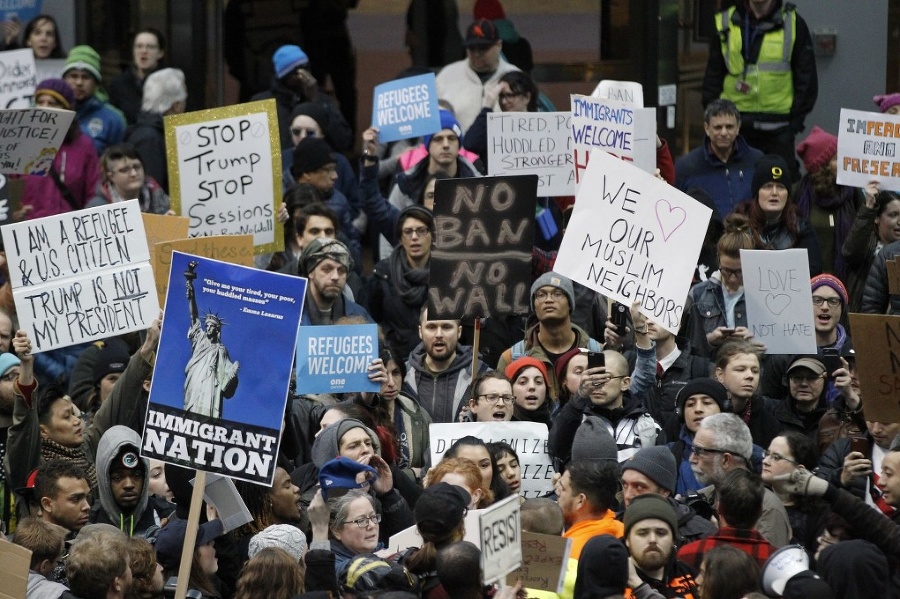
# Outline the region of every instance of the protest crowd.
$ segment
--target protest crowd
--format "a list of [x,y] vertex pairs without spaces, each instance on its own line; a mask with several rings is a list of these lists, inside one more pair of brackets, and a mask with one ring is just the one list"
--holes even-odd
[[[86,44],[64,51],[53,15],[39,15],[16,33],[3,30],[6,49],[31,48],[36,60],[65,59],[60,76],[36,82],[33,106],[75,113],[46,173],[9,175],[21,185],[21,200],[10,206],[0,267],[0,477],[4,539],[30,551],[27,599],[173,598],[180,583],[192,598],[603,598],[900,597],[900,384],[897,379],[900,296],[900,195],[885,188],[885,173],[856,167],[858,184],[840,184],[839,137],[806,120],[816,102],[818,82],[810,29],[792,4],[779,0],[745,0],[718,15],[702,88],[705,138],[699,146],[675,158],[659,136],[623,162],[604,152],[622,114],[639,120],[641,109],[599,95],[579,98],[578,113],[598,123],[581,141],[595,146],[589,166],[562,149],[574,179],[562,194],[540,175],[553,157],[529,170],[530,140],[513,138],[517,122],[560,114],[530,76],[533,54],[497,0],[478,0],[463,29],[435,39],[425,2],[410,3],[408,41],[414,63],[377,99],[371,127],[357,133],[350,38],[311,38],[310,47],[283,44],[272,53],[272,86],[245,94],[272,128],[260,147],[221,165],[201,154],[176,159],[174,126],[197,126],[211,147],[255,129],[251,120],[216,128],[190,118],[184,74],[166,63],[166,39],[152,27],[134,34],[132,66],[109,82],[102,76],[98,52]],[[137,252],[126,206],[165,219],[209,224],[258,219],[278,241],[237,261],[238,249],[197,257],[170,253],[162,279],[166,311],[141,315],[143,275],[117,280],[115,307],[83,309],[90,278],[62,293],[27,293],[36,280],[127,263]],[[900,122],[900,94],[871,89],[874,104],[857,133]],[[284,201],[256,197],[260,205],[226,203],[267,175]],[[226,504],[199,470],[223,475],[239,508]],[[385,133],[395,121],[430,121],[415,137]],[[45,322],[62,304],[81,314],[56,330]],[[248,406],[277,405],[273,427],[254,419]],[[196,174],[203,197],[191,205],[187,178]],[[437,1],[443,16],[457,18],[455,1]],[[325,93],[320,75],[328,62],[334,94]],[[578,127],[571,112],[560,128],[567,137]],[[222,273],[247,271],[268,279],[235,278]],[[243,174],[201,180],[215,169]],[[66,222],[80,238],[70,253]],[[354,371],[356,384],[326,372]],[[241,314],[220,309],[241,300]]]

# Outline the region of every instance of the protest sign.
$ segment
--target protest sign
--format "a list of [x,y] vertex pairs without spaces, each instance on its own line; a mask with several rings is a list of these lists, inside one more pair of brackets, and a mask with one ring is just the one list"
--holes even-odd
[[380,391],[380,385],[368,379],[368,367],[372,361],[378,358],[378,327],[374,324],[361,325],[305,326],[300,329],[296,351],[296,388],[298,393],[311,393],[376,392]]
[[558,536],[541,534],[521,531],[522,566],[507,576],[507,585],[514,585],[517,580],[521,579],[525,588],[541,590],[552,593],[562,593],[571,550],[571,539]]
[[74,118],[75,112],[51,108],[29,108],[0,111],[0,173],[17,174],[46,175],[67,132]]
[[0,541],[0,599],[20,599],[27,596],[27,590],[32,552],[24,547],[11,542]]
[[374,88],[372,116],[372,126],[379,129],[379,141],[384,143],[436,133],[441,127],[435,79],[433,72],[422,75],[394,80],[379,85]]
[[632,104],[610,99],[601,99],[572,94],[571,98],[572,118],[573,156],[576,188],[580,185],[589,162],[591,152],[596,149],[600,149],[624,161],[631,162],[644,171],[653,174],[656,168],[656,115],[655,108],[640,108]]
[[200,237],[168,240],[157,243],[150,249],[156,289],[160,304],[164,308],[168,284],[172,252],[178,251],[234,264],[246,266],[253,266],[253,237],[249,235],[228,235],[224,236]]
[[542,496],[553,489],[552,479],[554,471],[548,452],[548,429],[543,423],[517,422],[438,423],[431,424],[429,429],[431,458],[431,464],[437,464],[456,440],[469,435],[477,437],[486,442],[497,442],[502,441],[508,443],[518,454],[521,471],[521,485],[519,494],[526,498],[533,498]]
[[[243,525],[253,521],[253,517],[236,487],[232,479],[228,477],[210,473],[206,475],[206,482],[203,496],[206,503],[215,507],[216,513],[223,526],[226,533],[236,529]],[[190,480],[191,484],[194,485],[194,480]]]
[[283,226],[275,217],[282,200],[282,179],[277,117],[274,99],[164,117],[166,145],[169,149],[168,168],[173,210],[190,218],[190,237],[203,236],[253,234],[255,254],[281,251],[284,245]]
[[291,365],[307,279],[232,264],[174,251],[161,336],[151,386],[147,416],[142,437],[142,455],[178,465],[271,486],[291,373]]
[[[394,553],[400,552],[412,547],[421,547],[424,541],[415,524],[391,536],[388,543],[388,549]],[[479,521],[480,516],[484,510],[478,509],[469,509],[464,517],[465,525],[465,534],[462,540],[470,542],[478,546],[481,540]]]
[[878,180],[881,190],[900,191],[900,154],[898,154],[898,140],[900,140],[900,115],[894,115],[845,109],[841,109],[838,136],[837,161],[837,184],[863,188],[871,181]]
[[428,298],[429,319],[458,319],[471,316],[482,317],[528,313],[530,309],[528,293],[531,281],[531,259],[533,247],[537,176],[532,175],[500,177],[438,180],[435,186],[435,230],[431,261]]
[[575,194],[571,128],[571,113],[567,112],[489,112],[487,116],[488,154],[489,175],[494,176],[526,174],[538,175],[538,195],[542,197],[571,195]]
[[641,83],[630,81],[601,80],[590,95],[595,98],[619,101],[639,108],[644,107],[643,89]]
[[859,384],[861,388],[861,396],[865,398],[865,416],[867,421],[878,422],[900,422],[900,316],[889,315],[856,314],[850,313],[849,320],[854,339],[866,341],[854,345]]
[[886,271],[887,269],[888,289],[890,294],[900,294],[900,263],[895,256],[895,259],[885,261]]
[[630,306],[635,301],[641,302],[640,311],[652,320],[673,333],[679,328],[693,273],[711,214],[710,209],[664,182],[628,163],[602,152],[592,157],[577,195],[575,206],[554,267],[555,271],[610,298]]
[[31,108],[37,83],[34,53],[31,48],[23,48],[23,49],[0,52],[0,106],[4,109]]
[[43,0],[8,0],[0,5],[0,20],[5,21],[17,21],[23,27],[30,21],[42,13]]
[[817,350],[815,336],[814,315],[807,253],[806,249],[768,250],[742,250],[740,252],[748,327],[754,336],[754,340],[765,344],[767,354],[815,354]]
[[153,288],[153,278],[139,204],[136,200],[132,200],[3,226],[2,231],[19,324],[33,341],[35,353],[145,329],[158,317],[159,307]]
[[519,497],[513,495],[483,510],[479,517],[481,561],[484,583],[491,584],[501,579],[522,565],[522,553]]
[[156,243],[178,239],[183,239],[188,237],[189,218],[185,217],[181,217],[170,215],[160,215],[149,213],[142,213],[142,217],[147,238],[148,247],[152,248]]

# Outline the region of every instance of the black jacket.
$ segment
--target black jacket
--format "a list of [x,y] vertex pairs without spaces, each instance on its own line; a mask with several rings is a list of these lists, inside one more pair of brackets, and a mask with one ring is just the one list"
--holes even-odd
[[275,99],[276,103],[281,148],[293,147],[290,131],[291,112],[296,105],[305,102],[313,102],[321,106],[327,112],[329,122],[321,124],[325,138],[333,150],[339,152],[346,152],[353,146],[353,137],[351,128],[332,99],[322,92],[317,92],[314,98],[301,97],[275,79],[273,79],[270,89],[252,96],[251,101],[270,99]]
[[136,123],[127,129],[125,141],[133,145],[140,156],[143,164],[145,173],[155,179],[167,193],[169,189],[166,151],[163,118],[160,114],[141,111],[137,117]]
[[895,241],[883,247],[874,260],[867,276],[860,305],[860,313],[884,314],[889,311],[895,314],[900,312],[900,296],[890,294],[889,289],[886,262],[900,255],[900,241]]

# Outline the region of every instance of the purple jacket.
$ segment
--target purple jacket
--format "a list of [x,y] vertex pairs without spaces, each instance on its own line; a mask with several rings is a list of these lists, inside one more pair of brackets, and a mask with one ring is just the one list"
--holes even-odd
[[[72,140],[64,141],[53,162],[53,166],[60,175],[61,179],[71,192],[79,208],[83,208],[93,196],[98,184],[100,173],[99,159],[90,138],[77,129]],[[28,216],[29,220],[71,211],[71,206],[55,183],[50,174],[46,176],[26,175],[21,204],[34,206]]]

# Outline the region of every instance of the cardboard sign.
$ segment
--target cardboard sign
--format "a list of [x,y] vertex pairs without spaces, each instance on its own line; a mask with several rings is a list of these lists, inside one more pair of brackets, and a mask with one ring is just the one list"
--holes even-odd
[[[214,474],[207,474],[204,492],[204,501],[215,507],[218,518],[222,523],[226,533],[236,529],[243,525],[253,521],[253,517],[231,478]],[[193,478],[190,484],[194,484]]]
[[251,235],[230,235],[226,236],[200,237],[162,241],[154,245],[151,252],[155,286],[161,306],[164,307],[168,286],[170,266],[173,252],[177,251],[249,267],[253,267],[253,239]]
[[553,593],[562,593],[571,549],[571,539],[559,536],[547,535],[522,531],[521,537],[522,557],[522,566],[507,576],[507,585],[514,585],[518,579],[522,579],[524,588],[540,590]]
[[189,218],[185,217],[181,217],[169,215],[161,215],[149,213],[142,213],[142,217],[147,238],[148,247],[152,248],[156,243],[178,239],[183,239],[188,237]]
[[0,108],[7,109],[28,108],[32,106],[37,83],[34,53],[29,47],[23,49],[0,52]]
[[768,250],[742,250],[740,252],[748,326],[756,340],[765,344],[767,354],[813,354],[817,352],[807,249]]
[[481,317],[528,313],[530,309],[528,293],[531,282],[531,259],[533,248],[537,179],[535,174],[504,177],[437,180],[435,187],[435,231],[429,282],[428,311],[430,320]]
[[142,455],[177,465],[267,485],[272,485],[291,371],[291,366],[307,279],[230,264],[174,251],[162,330],[151,386],[147,416],[142,437]]
[[678,330],[693,274],[712,211],[685,194],[630,164],[605,153],[597,153],[591,160],[577,195],[574,211],[563,239],[554,270],[627,306],[639,300],[641,312],[661,326],[674,333]]
[[513,495],[483,510],[479,517],[481,564],[485,584],[491,584],[502,579],[508,574],[522,565],[522,553],[519,497]]
[[900,191],[900,115],[894,115],[845,109],[841,109],[838,137],[837,160],[837,184],[863,188],[871,181],[875,180],[879,182],[881,190]]
[[46,175],[67,132],[75,116],[75,112],[51,108],[29,108],[0,111],[0,173],[17,174]]
[[886,260],[885,262],[887,273],[889,294],[900,294],[900,261],[899,263],[896,258],[892,260]]
[[34,353],[145,329],[158,317],[159,307],[153,288],[153,278],[139,204],[136,200],[132,200],[8,225],[2,228],[14,299],[21,328],[27,331],[34,345]]
[[537,112],[491,112],[487,114],[488,155],[489,176],[529,174],[538,175],[538,197],[571,195],[575,193],[570,112],[541,113]]
[[900,316],[892,315],[851,314],[849,320],[854,339],[866,341],[854,344],[861,394],[865,399],[864,408],[866,421],[890,423],[900,422]]
[[580,185],[589,162],[591,152],[600,149],[624,161],[631,162],[644,171],[653,174],[656,169],[656,115],[655,108],[640,108],[632,104],[610,99],[601,99],[572,94],[571,98],[572,116],[573,157],[576,187]]
[[24,547],[15,544],[11,542],[0,541],[0,599],[19,599],[26,597],[26,593],[32,552]]
[[390,81],[379,85],[374,88],[372,115],[372,126],[379,129],[379,141],[384,143],[427,135],[439,131],[441,127],[435,79],[433,72],[427,74]]
[[296,389],[299,394],[358,392],[378,392],[381,385],[368,379],[368,367],[378,356],[378,327],[374,324],[363,325],[301,326],[296,351]]
[[251,234],[254,239],[254,253],[259,254],[281,251],[284,247],[283,226],[275,216],[282,199],[282,177],[276,106],[273,99],[168,116],[164,120],[173,211],[190,218],[190,237]]
[[555,472],[547,449],[548,431],[545,424],[531,422],[479,422],[475,423],[439,423],[431,424],[429,429],[431,457],[431,464],[437,464],[456,440],[469,435],[477,437],[488,443],[502,441],[508,443],[517,453],[521,470],[521,480],[520,495],[526,498],[540,497],[553,490],[552,478]]
[[589,96],[600,99],[612,100],[639,107],[644,107],[643,89],[641,83],[630,81],[602,80]]

